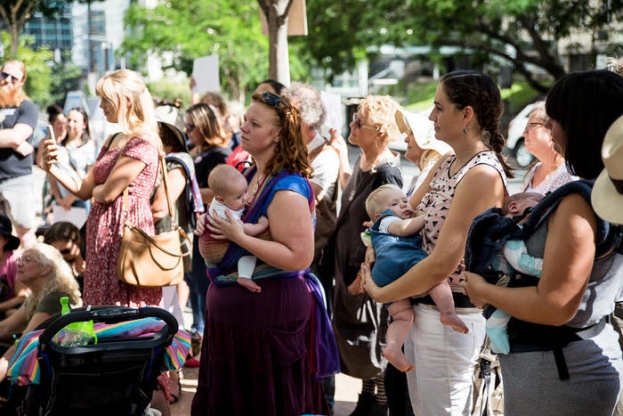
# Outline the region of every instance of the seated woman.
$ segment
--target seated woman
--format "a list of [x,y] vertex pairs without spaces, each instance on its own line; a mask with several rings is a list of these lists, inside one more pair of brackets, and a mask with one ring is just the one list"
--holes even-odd
[[30,293],[30,290],[24,285],[16,280],[17,270],[17,258],[20,256],[14,251],[19,248],[20,240],[16,236],[12,235],[12,227],[10,219],[4,215],[0,215],[0,315],[1,319],[6,317],[15,312]]
[[[37,243],[24,250],[17,264],[17,280],[29,287],[32,292],[17,312],[0,322],[0,341],[13,341],[13,335],[32,331],[49,318],[61,311],[60,297],[68,296],[71,306],[80,306],[82,302],[77,282],[74,278],[70,268],[56,248],[43,243]],[[0,381],[5,379],[9,361],[15,351],[13,345],[0,357]]]
[[80,231],[77,226],[69,222],[62,221],[54,224],[48,228],[44,234],[44,243],[55,247],[61,254],[63,258],[71,268],[73,276],[78,282],[82,293],[82,288],[85,265],[85,251],[86,251]]

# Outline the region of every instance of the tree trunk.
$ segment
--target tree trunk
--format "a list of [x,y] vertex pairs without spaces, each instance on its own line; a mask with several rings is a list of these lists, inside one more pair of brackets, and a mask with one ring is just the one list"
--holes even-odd
[[23,27],[18,28],[16,24],[12,24],[9,28],[10,40],[11,40],[10,49],[10,58],[15,58],[17,55],[19,43],[19,36]]
[[293,0],[268,0],[267,6],[264,10],[268,11],[267,18],[269,37],[269,77],[278,81],[285,85],[290,85],[290,75],[288,45],[288,13]]
[[25,23],[31,16],[36,2],[32,1],[18,0],[14,2],[0,6],[0,17],[7,28],[10,38],[10,48],[9,57],[14,58],[17,56],[19,44],[20,35],[24,27]]

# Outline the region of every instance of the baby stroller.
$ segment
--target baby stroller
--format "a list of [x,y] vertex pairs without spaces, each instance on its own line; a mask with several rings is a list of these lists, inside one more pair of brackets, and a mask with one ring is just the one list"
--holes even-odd
[[[9,371],[14,390],[10,393],[20,396],[17,414],[29,416],[125,415],[130,416],[142,416],[151,399],[158,377],[162,371],[180,368],[190,345],[190,336],[182,330],[178,335],[178,323],[172,315],[163,309],[148,307],[138,309],[118,307],[101,307],[94,310],[75,310],[65,315],[49,320],[45,329],[28,334],[18,344],[16,354]],[[97,336],[97,344],[92,340],[87,345],[66,347],[57,342],[63,330],[69,323],[90,321],[94,321],[94,331]]]

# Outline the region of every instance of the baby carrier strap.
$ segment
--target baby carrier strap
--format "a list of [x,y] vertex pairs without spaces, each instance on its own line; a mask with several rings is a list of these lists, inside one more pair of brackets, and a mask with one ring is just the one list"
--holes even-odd
[[[208,269],[208,276],[216,286],[222,286],[234,284],[237,278],[236,266],[239,258],[247,252],[245,249],[232,242],[229,245],[221,262],[217,265],[211,265]],[[243,216],[242,220],[247,223],[254,223],[258,221],[263,211],[269,204],[269,197],[273,194],[274,188],[281,179],[292,174],[284,170],[279,172],[274,176],[269,176],[257,192],[258,196],[256,200],[252,202]],[[264,274],[262,277],[270,277],[274,274],[282,275],[286,277],[290,277],[299,273],[298,271],[288,273],[272,267],[265,267]],[[245,177],[249,178],[254,173],[257,168],[253,167],[244,172]],[[314,201],[313,192],[310,191],[310,195],[307,200],[311,204],[312,210]]]
[[[534,208],[531,213],[523,228],[523,234],[527,236],[532,234],[532,232],[544,222],[555,209],[563,198],[573,193],[578,193],[586,200],[589,205],[591,204],[591,196],[592,188],[594,184],[594,180],[576,180],[563,185],[545,196]],[[599,249],[603,249],[604,242],[608,241],[608,235],[610,231],[610,224],[597,216],[597,226],[596,245]]]

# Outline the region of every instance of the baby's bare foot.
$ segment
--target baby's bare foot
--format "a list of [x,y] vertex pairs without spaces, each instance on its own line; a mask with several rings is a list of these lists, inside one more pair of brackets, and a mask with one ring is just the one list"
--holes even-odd
[[461,320],[457,314],[442,314],[440,320],[443,325],[449,326],[456,331],[465,334],[469,333],[469,330],[465,323]]
[[249,278],[240,278],[240,276],[237,280],[238,284],[244,287],[249,290],[249,291],[258,293],[261,292],[261,287],[254,282]]
[[403,353],[400,348],[384,347],[383,354],[385,357],[394,367],[403,372],[408,372],[414,369],[414,365],[408,361],[406,357]]

